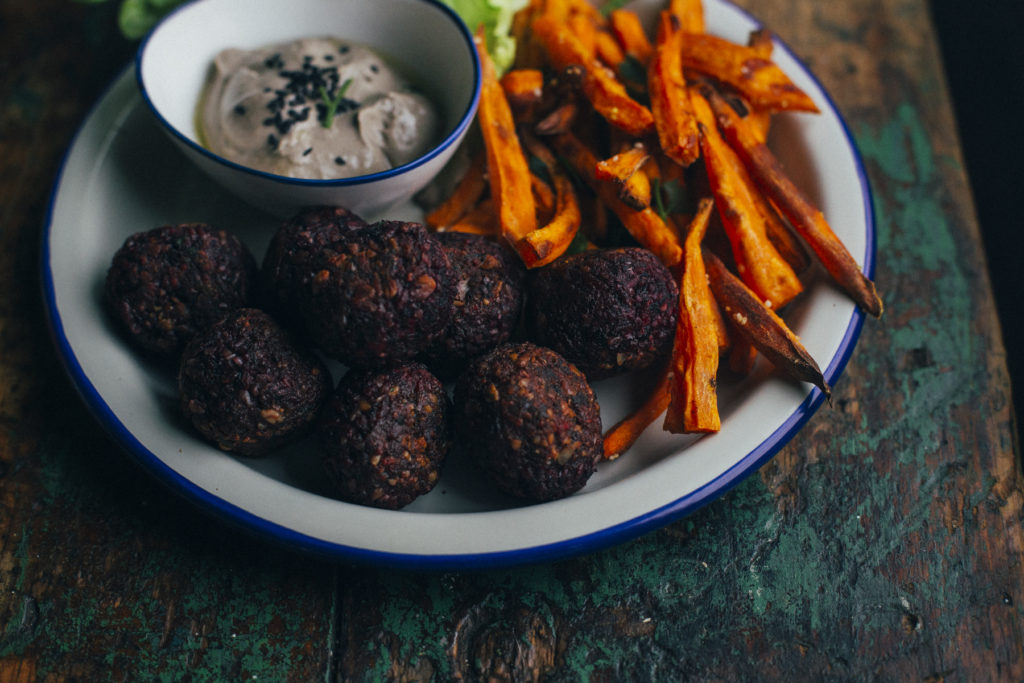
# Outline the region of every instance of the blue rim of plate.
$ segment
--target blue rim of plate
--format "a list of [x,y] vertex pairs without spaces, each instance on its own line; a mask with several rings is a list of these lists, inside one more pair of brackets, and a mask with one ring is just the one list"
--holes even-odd
[[[339,179],[304,179],[278,175],[244,166],[212,152],[185,135],[164,117],[150,99],[142,79],[142,62],[146,47],[156,27],[142,38],[134,59],[136,83],[141,97],[147,108],[160,122],[163,128],[187,147],[214,162],[253,176],[271,179],[280,183],[318,188],[356,186],[385,179],[419,167],[438,156],[458,141],[463,133],[473,122],[479,102],[482,83],[482,69],[472,34],[461,18],[450,8],[436,0],[418,0],[434,7],[453,20],[466,43],[473,63],[473,95],[459,119],[457,124],[442,141],[425,154],[406,164],[371,174]],[[191,0],[175,8],[165,20],[203,0]]]
[[[123,76],[124,72],[112,82],[86,116],[65,153],[50,196],[42,234],[41,259],[42,291],[49,330],[62,364],[90,412],[112,439],[166,486],[214,516],[271,541],[321,557],[358,564],[409,570],[484,570],[547,562],[595,552],[630,540],[668,524],[721,497],[772,458],[795,435],[825,401],[825,394],[815,386],[787,419],[737,463],[710,482],[661,507],[597,531],[548,544],[493,552],[427,555],[373,550],[318,539],[262,518],[225,501],[182,476],[145,448],[114,414],[82,368],[66,336],[57,306],[50,247],[53,213],[69,157],[90,118]],[[860,183],[865,219],[865,247],[863,271],[870,278],[874,277],[876,250],[876,221],[872,193],[861,154],[847,125],[825,88],[778,36],[774,41],[802,68],[821,93],[841,127],[853,159]],[[865,319],[865,313],[855,306],[841,341],[823,374],[828,385],[833,385],[850,360]],[[726,0],[718,0],[732,7],[760,27],[759,20]]]

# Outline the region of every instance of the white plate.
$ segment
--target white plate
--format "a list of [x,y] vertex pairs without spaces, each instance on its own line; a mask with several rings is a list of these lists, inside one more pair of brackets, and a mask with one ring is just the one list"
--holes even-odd
[[[399,512],[345,504],[321,494],[314,444],[305,442],[265,461],[231,457],[203,442],[179,422],[173,377],[140,359],[113,329],[102,307],[102,283],[112,255],[130,233],[168,223],[202,221],[237,232],[260,259],[275,224],[274,219],[238,203],[197,173],[158,129],[141,103],[131,68],[116,81],[88,117],[71,146],[55,186],[44,234],[43,271],[45,302],[56,342],[69,374],[91,410],[113,438],[160,479],[216,515],[293,546],[347,560],[416,568],[478,568],[547,560],[598,549],[638,535],[677,518],[714,499],[753,472],[789,440],[825,399],[818,389],[782,379],[763,361],[748,380],[722,388],[722,431],[699,439],[665,434],[657,422],[624,457],[602,465],[583,491],[565,500],[526,506],[495,494],[467,468],[453,462],[434,491]],[[835,231],[871,276],[873,268],[874,236],[870,191],[857,151],[837,111],[819,84],[782,44],[776,50],[776,62],[820,105],[821,115],[796,114],[780,116],[771,142],[794,178],[822,208]],[[833,384],[852,352],[864,318],[847,297],[820,279],[786,317]],[[606,380],[596,386],[604,424],[609,427],[643,398],[644,377]],[[741,42],[756,23],[749,15],[722,0],[704,0],[710,32]],[[416,211],[410,207],[389,215],[414,219]]]

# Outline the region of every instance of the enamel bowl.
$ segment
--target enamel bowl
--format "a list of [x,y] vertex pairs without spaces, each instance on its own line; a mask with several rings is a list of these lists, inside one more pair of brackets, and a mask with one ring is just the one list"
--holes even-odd
[[[197,0],[184,4],[165,18],[143,41],[136,56],[137,82],[146,105],[179,148],[208,177],[249,204],[283,217],[303,206],[319,204],[341,205],[368,217],[411,198],[439,173],[464,138],[476,111],[481,84],[480,65],[470,32],[458,16],[435,0],[228,0]],[[364,45],[387,59],[440,109],[442,133],[438,144],[416,160],[386,171],[336,180],[295,179],[249,168],[214,154],[201,145],[196,123],[198,105],[214,56],[227,47],[253,49],[301,38],[330,35]]]

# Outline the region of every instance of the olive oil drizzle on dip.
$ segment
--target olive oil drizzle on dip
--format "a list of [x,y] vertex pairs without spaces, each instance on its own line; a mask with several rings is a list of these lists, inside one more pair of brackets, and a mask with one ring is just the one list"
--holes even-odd
[[410,162],[427,151],[438,139],[439,117],[433,105],[377,54],[362,46],[329,37],[308,38],[249,51],[228,48],[216,56],[196,114],[201,144],[215,153],[237,163],[269,173],[305,179],[339,179],[382,171]]

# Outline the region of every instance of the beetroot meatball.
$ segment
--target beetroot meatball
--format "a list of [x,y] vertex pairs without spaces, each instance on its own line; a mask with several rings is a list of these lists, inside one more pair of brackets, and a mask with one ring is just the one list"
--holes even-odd
[[530,343],[507,343],[474,360],[456,382],[454,397],[456,435],[468,454],[500,489],[514,496],[537,501],[549,500],[568,496],[583,487],[593,473],[602,454],[602,430],[598,403],[583,374],[556,352]]
[[560,258],[547,266],[533,271],[528,286],[527,323],[531,340],[555,350],[582,370],[590,381],[649,366],[669,352],[673,342],[678,312],[678,287],[670,271],[647,248],[626,248],[588,251]]
[[182,355],[178,376],[181,408],[185,416],[203,436],[224,450],[246,455],[262,455],[306,433],[313,425],[331,390],[331,377],[323,362],[311,352],[294,344],[292,337],[266,313],[257,309],[246,308],[236,310],[191,341]]
[[325,470],[334,494],[346,502],[397,510],[433,489],[437,482],[440,468],[451,446],[448,398],[440,381],[421,364],[411,363],[384,370],[354,370],[343,377],[324,413],[319,432]]
[[301,210],[279,226],[265,252],[260,275],[264,298],[272,311],[286,320],[290,319],[302,294],[297,294],[302,287],[307,287],[314,272],[312,263],[321,251],[339,239],[347,231],[364,227],[365,221],[344,207],[334,206],[313,206]]
[[424,363],[444,379],[454,378],[472,358],[495,347],[511,338],[519,322],[525,295],[524,289],[525,269],[519,257],[506,246],[483,236],[456,232],[436,234],[451,262],[455,273],[456,291],[452,318],[444,332],[422,357]]
[[255,283],[256,265],[253,256],[236,236],[200,223],[163,226],[130,236],[114,255],[105,280],[105,299],[108,309],[134,344],[147,351],[166,356],[176,356],[193,336],[233,309],[249,304]]
[[448,258],[438,240],[421,224],[396,221],[381,221],[357,230],[351,230],[319,253],[313,262],[314,273],[299,305],[304,327],[310,338],[321,350],[350,367],[381,367],[415,358],[442,333],[452,316],[455,291],[454,273]]

